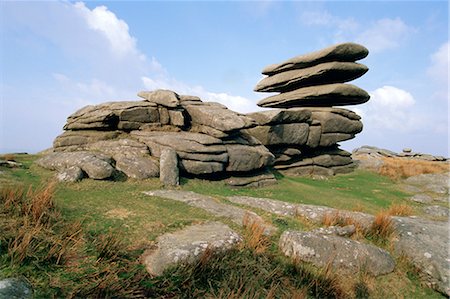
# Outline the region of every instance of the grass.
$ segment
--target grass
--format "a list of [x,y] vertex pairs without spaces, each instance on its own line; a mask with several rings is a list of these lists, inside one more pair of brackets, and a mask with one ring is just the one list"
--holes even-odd
[[[268,238],[263,235],[260,228],[250,223],[243,230],[230,222],[225,222],[242,233],[246,241],[237,249],[228,253],[208,254],[198,263],[170,269],[163,277],[150,278],[138,261],[141,253],[161,234],[179,229],[187,225],[214,219],[221,220],[201,210],[179,202],[145,195],[141,192],[162,187],[157,179],[138,181],[131,180],[120,182],[85,180],[78,183],[51,185],[53,174],[32,164],[36,157],[28,155],[15,155],[14,159],[24,164],[24,168],[0,169],[0,185],[8,190],[1,204],[1,230],[7,232],[0,237],[0,278],[23,275],[31,281],[36,290],[37,298],[63,297],[102,298],[114,297],[123,298],[186,298],[193,296],[212,298],[255,298],[366,297],[367,293],[372,297],[443,298],[439,294],[421,285],[417,275],[410,268],[401,266],[393,273],[375,279],[364,274],[344,281],[326,269],[317,269],[309,265],[290,261],[278,254],[276,242],[278,235]],[[280,177],[277,185],[256,189],[233,189],[220,182],[210,182],[193,179],[183,179],[180,188],[214,196],[223,201],[226,196],[239,195],[266,197],[294,203],[316,204],[376,214],[385,211],[389,215],[417,214],[416,205],[406,200],[408,195],[400,191],[395,180],[372,173],[358,170],[354,173],[323,180],[300,178]],[[310,225],[292,217],[277,216],[251,208],[278,228],[280,233],[287,229],[311,229]],[[382,220],[377,229],[382,233],[384,224]]]
[[416,160],[418,159],[413,160],[405,158],[383,157],[383,164],[379,171],[380,174],[394,179],[403,178],[423,174],[442,173],[450,171],[450,164],[443,162],[428,161]]

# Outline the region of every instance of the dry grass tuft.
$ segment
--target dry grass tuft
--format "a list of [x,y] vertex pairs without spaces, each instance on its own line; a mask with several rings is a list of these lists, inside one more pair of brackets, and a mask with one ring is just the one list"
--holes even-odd
[[388,242],[393,235],[395,230],[390,214],[386,211],[381,211],[376,215],[374,220],[371,226],[366,233],[367,236],[377,243],[384,244]]
[[417,175],[421,174],[438,173],[450,172],[450,164],[446,162],[427,161],[414,159],[401,158],[383,157],[383,164],[379,171],[380,174],[395,179],[408,177]]
[[392,216],[410,216],[414,214],[414,211],[412,207],[405,204],[392,204],[387,211],[387,215],[388,214]]
[[339,211],[337,211],[330,213],[326,213],[322,219],[322,224],[326,226],[343,226],[354,225],[355,227],[355,232],[352,236],[353,239],[358,239],[363,238],[365,234],[365,230],[363,226],[358,221],[351,217],[339,213]]
[[244,241],[242,244],[243,248],[246,248],[251,250],[258,254],[264,253],[271,244],[270,240],[266,234],[265,236],[265,228],[264,223],[256,219],[249,214],[245,214],[243,221],[243,226],[245,230],[244,235]]

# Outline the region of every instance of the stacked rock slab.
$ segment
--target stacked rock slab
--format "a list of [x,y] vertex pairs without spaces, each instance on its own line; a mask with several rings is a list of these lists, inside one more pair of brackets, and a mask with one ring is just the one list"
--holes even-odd
[[367,56],[369,51],[363,46],[352,43],[343,43],[312,53],[295,57],[279,64],[271,65],[265,68],[262,73],[267,76],[256,85],[255,91],[280,93],[261,100],[257,106],[274,109],[248,114],[259,125],[245,130],[264,144],[275,155],[274,168],[285,174],[296,175],[333,175],[337,173],[345,173],[353,170],[354,164],[351,158],[351,154],[338,148],[339,142],[351,139],[358,133],[362,131],[363,126],[359,116],[350,110],[334,107],[338,106],[362,104],[369,100],[369,96],[367,92],[353,85],[346,83],[363,75],[368,71],[367,66],[354,62]]
[[[241,176],[257,176],[272,164],[274,157],[267,148],[256,139],[241,130],[253,127],[257,124],[250,118],[230,110],[218,103],[201,101],[199,97],[180,95],[168,90],[157,90],[149,92],[140,92],[138,96],[143,97],[143,101],[112,102],[83,108],[69,116],[64,128],[65,132],[55,139],[52,153],[37,161],[41,166],[55,170],[61,171],[72,166],[77,166],[89,177],[85,155],[89,158],[89,165],[100,162],[108,165],[108,172],[101,177],[93,177],[97,179],[109,178],[119,171],[129,177],[140,179],[160,176],[160,155],[168,149],[175,151],[178,159],[178,165],[181,174],[197,176],[213,179]],[[176,184],[178,178],[170,178],[171,184]],[[258,185],[258,181],[252,180],[251,184]],[[268,182],[266,174],[264,182]]]

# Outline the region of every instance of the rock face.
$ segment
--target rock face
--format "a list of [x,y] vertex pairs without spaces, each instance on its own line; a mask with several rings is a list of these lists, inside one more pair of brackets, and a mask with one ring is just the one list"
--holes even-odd
[[275,155],[274,168],[283,174],[296,175],[328,176],[333,174],[351,172],[355,166],[349,153],[338,148],[338,143],[353,138],[362,131],[363,126],[359,116],[350,110],[332,107],[336,106],[360,104],[370,100],[367,92],[353,85],[344,83],[364,75],[368,71],[367,67],[354,61],[368,56],[368,50],[362,46],[352,43],[344,43],[313,53],[295,57],[279,64],[267,66],[262,73],[268,75],[257,84],[254,91],[271,92],[281,92],[260,101],[258,106],[272,108],[282,108],[248,114],[258,125],[245,131],[254,136]]
[[34,297],[32,287],[29,282],[24,279],[20,278],[8,278],[0,280],[0,298],[17,299],[30,299]]
[[219,222],[212,222],[190,226],[174,233],[168,233],[157,238],[155,248],[144,253],[143,258],[144,263],[148,272],[153,275],[161,275],[169,267],[179,263],[192,263],[199,259],[206,250],[221,251],[227,250],[231,248],[241,241],[241,237],[226,225]]
[[334,269],[340,270],[349,273],[355,273],[364,270],[375,276],[389,273],[393,271],[395,266],[395,262],[388,252],[375,246],[361,243],[350,239],[332,235],[327,235],[319,233],[295,231],[285,231],[280,238],[279,245],[282,252],[286,255],[299,260],[311,263],[319,267],[325,267],[329,262]]
[[[85,177],[100,179],[110,178],[116,173],[124,173],[128,178],[141,179],[161,176],[164,185],[171,186],[178,184],[178,170],[181,175],[199,176],[210,179],[242,178],[248,182],[239,185],[263,184],[274,179],[273,175],[260,176],[273,162],[274,156],[260,141],[243,131],[256,126],[256,122],[251,118],[228,109],[219,103],[203,102],[198,97],[181,95],[169,90],[141,91],[137,94],[145,100],[138,101],[113,102],[84,107],[68,117],[64,132],[54,140],[53,152],[38,160],[40,166],[60,172],[60,180],[76,181],[83,176],[75,174],[73,167],[78,167]],[[72,169],[73,175],[69,176],[68,169]],[[177,156],[178,162],[174,162],[173,155]],[[171,149],[170,155],[164,153]]]

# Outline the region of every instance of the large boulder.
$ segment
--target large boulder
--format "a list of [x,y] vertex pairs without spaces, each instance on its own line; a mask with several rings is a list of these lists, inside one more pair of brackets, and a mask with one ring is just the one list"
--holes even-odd
[[159,89],[161,90],[149,91],[142,91],[138,93],[138,96],[145,99],[147,102],[158,104],[167,107],[177,107],[179,104],[179,96],[175,92],[168,90],[163,90]]
[[375,276],[391,273],[395,267],[395,262],[388,252],[380,248],[353,240],[337,236],[311,232],[291,231],[285,231],[280,238],[279,245],[280,249],[284,254],[297,260],[311,263],[316,266],[321,267],[326,267],[329,263],[334,269],[349,273],[357,273],[361,271],[365,271]]
[[262,72],[263,74],[270,75],[294,69],[299,69],[313,66],[321,63],[337,61],[352,62],[364,58],[368,55],[368,50],[364,46],[353,43],[343,43],[341,44],[337,44],[321,50],[307,54],[294,57],[286,61],[279,64],[270,65],[264,68]]
[[127,177],[141,180],[145,179],[159,176],[159,166],[157,161],[149,156],[145,157],[137,156],[128,156],[125,155],[121,156],[116,156],[116,166],[115,164],[116,169],[123,172]]
[[247,116],[255,120],[258,125],[271,125],[276,124],[299,123],[310,123],[312,114],[310,108],[293,108],[291,109],[274,109],[256,112],[247,114]]
[[109,178],[114,174],[114,169],[112,165],[111,166],[112,160],[109,156],[103,154],[81,151],[77,152],[56,152],[45,156],[37,160],[36,163],[40,166],[47,169],[61,171],[73,166],[77,166],[83,170],[87,174],[89,178],[98,179],[104,179]]
[[308,139],[309,129],[309,125],[306,123],[290,123],[286,124],[268,125],[259,126],[246,130],[247,133],[253,136],[259,140],[263,145],[277,145],[281,144],[290,145],[296,145],[298,146],[305,145]]
[[258,102],[257,105],[263,107],[283,108],[298,107],[322,107],[341,106],[361,104],[367,102],[370,97],[367,92],[353,85],[349,84],[335,83],[301,88],[291,91],[268,97]]
[[369,69],[364,65],[352,62],[329,62],[320,64],[307,68],[287,71],[263,78],[257,85],[254,90],[261,92],[287,92],[299,88],[309,86],[336,83],[343,83],[357,78],[365,74]]

